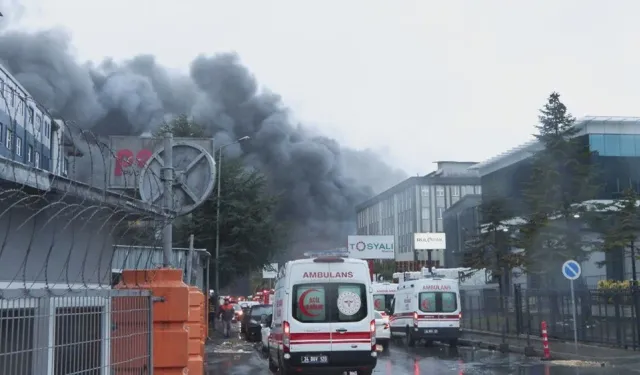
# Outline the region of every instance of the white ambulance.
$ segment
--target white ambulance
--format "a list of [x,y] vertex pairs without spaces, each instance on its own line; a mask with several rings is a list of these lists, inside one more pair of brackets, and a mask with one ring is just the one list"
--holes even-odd
[[269,349],[268,361],[270,370],[280,374],[316,372],[325,373],[355,371],[360,375],[371,375],[377,363],[376,341],[375,336],[376,327],[371,282],[367,263],[362,260],[332,256],[298,260],[287,262],[279,271],[276,283],[274,310],[268,345]]
[[399,284],[394,300],[393,310],[391,311],[390,324],[392,338],[405,338],[407,346],[414,346],[417,341],[423,340],[428,344],[434,341],[448,342],[452,346],[456,346],[460,336],[461,304],[458,280],[442,278],[434,276],[416,279],[408,279]]
[[398,288],[398,284],[394,283],[385,282],[381,283],[373,283],[372,285],[373,291],[374,309],[380,313],[384,317],[388,317],[388,311],[392,309],[391,303]]

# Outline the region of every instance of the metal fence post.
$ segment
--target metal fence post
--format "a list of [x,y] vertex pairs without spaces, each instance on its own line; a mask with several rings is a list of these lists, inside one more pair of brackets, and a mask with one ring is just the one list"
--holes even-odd
[[633,302],[634,325],[632,325],[634,334],[634,348],[640,347],[640,295],[639,291],[640,291],[638,286],[634,284],[632,287],[631,297]]
[[523,330],[523,321],[521,292],[521,288],[520,284],[514,284],[514,306],[516,322],[516,333],[521,334]]
[[525,305],[526,317],[527,324],[526,333],[526,337],[527,347],[531,347],[531,325],[532,321],[531,314],[531,307],[530,305],[528,293],[525,291],[524,301]]
[[148,374],[153,375],[154,369],[153,371],[154,355],[153,340],[154,326],[153,321],[154,317],[153,311],[154,307],[153,303],[153,295],[150,291],[147,299],[148,311],[148,345]]

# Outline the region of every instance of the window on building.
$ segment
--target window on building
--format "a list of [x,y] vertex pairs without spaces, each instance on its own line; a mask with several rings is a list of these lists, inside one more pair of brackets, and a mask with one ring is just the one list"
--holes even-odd
[[421,186],[421,193],[422,197],[428,197],[429,195],[429,186]]
[[27,161],[28,163],[32,163],[33,161],[33,146],[29,145],[28,144],[27,153]]
[[37,150],[34,155],[34,164],[36,168],[39,168],[40,166],[40,154]]
[[445,191],[443,186],[436,186],[436,196],[441,197],[443,197],[445,195]]
[[621,139],[620,135],[616,134],[604,134],[604,141],[605,155],[610,156],[621,156],[620,148]]
[[69,164],[69,159],[65,157],[64,159],[63,170],[63,174],[66,176],[68,174]]
[[592,152],[596,152],[601,156],[626,156],[624,157],[640,156],[640,135],[622,134],[589,134],[589,147]]
[[443,218],[443,214],[445,209],[442,207],[438,207],[437,210],[437,217],[438,219],[442,219]]
[[6,130],[5,146],[10,150],[14,149],[13,148],[13,132],[9,129]]
[[0,97],[4,97],[5,95],[4,93],[5,87],[4,79],[3,81],[0,77]]
[[422,220],[429,219],[430,217],[430,209],[428,208],[422,208],[421,213],[421,218]]
[[478,186],[475,186],[475,193],[477,194],[481,194],[482,190],[480,185],[476,185]]
[[620,156],[625,156],[629,157],[632,156],[636,156],[636,151],[635,136],[633,135],[621,135],[620,138]]
[[48,121],[46,121],[45,124],[45,134],[46,138],[51,138],[51,123]]
[[460,187],[458,186],[451,186],[451,194],[453,197],[457,197],[460,196]]
[[16,137],[16,155],[18,156],[22,156],[22,140],[20,137]]
[[34,109],[32,107],[28,107],[27,111],[28,121],[31,124],[35,123],[34,122]]
[[422,232],[429,232],[431,231],[430,220],[428,219],[424,219],[423,217],[422,224]]
[[36,118],[36,125],[35,123],[36,129],[39,133],[40,132],[44,129],[42,129],[43,125],[43,120],[41,115],[37,115]]
[[592,152],[596,152],[601,156],[605,156],[605,150],[604,135],[602,134],[590,134],[589,137],[589,141],[590,151]]
[[12,88],[11,88],[10,92],[11,98],[11,106],[14,107],[15,107],[16,103],[16,90]]

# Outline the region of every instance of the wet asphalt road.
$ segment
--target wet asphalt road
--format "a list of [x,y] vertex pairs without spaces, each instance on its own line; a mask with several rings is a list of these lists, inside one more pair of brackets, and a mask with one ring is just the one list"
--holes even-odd
[[[453,349],[446,346],[418,347],[409,349],[397,344],[391,346],[389,352],[381,353],[374,373],[382,375],[448,375],[452,374],[481,375],[590,375],[639,375],[640,370],[611,367],[600,367],[596,364],[584,364],[543,362],[537,359],[529,359],[519,355],[502,353],[464,347]],[[218,343],[208,348],[206,375],[270,375],[266,360],[252,344],[237,341],[233,343]]]

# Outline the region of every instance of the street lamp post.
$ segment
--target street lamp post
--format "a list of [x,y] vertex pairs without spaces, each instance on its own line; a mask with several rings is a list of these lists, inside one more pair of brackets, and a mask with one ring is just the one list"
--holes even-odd
[[215,256],[215,292],[216,296],[220,297],[220,280],[219,275],[220,271],[219,262],[220,234],[220,206],[221,190],[222,152],[224,148],[231,145],[239,143],[250,138],[249,136],[245,136],[240,138],[233,142],[220,146],[218,150],[218,159],[217,188],[217,197],[216,220],[216,233]]

